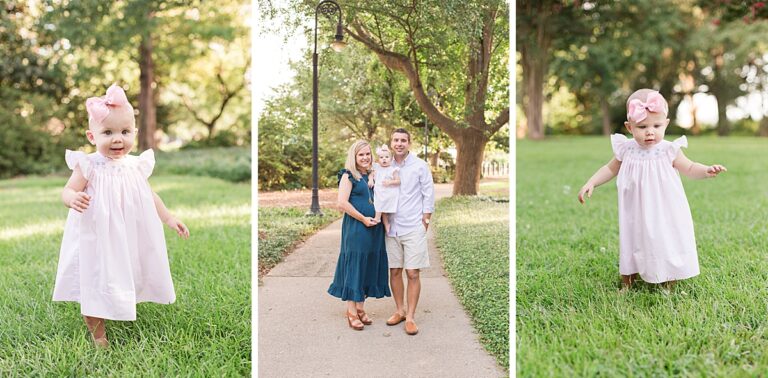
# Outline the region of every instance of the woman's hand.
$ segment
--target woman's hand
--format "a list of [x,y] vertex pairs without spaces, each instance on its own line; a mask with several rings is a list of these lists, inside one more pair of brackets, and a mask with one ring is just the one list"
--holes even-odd
[[367,227],[372,227],[378,224],[380,223],[373,218],[371,217],[364,217],[362,223]]
[[727,171],[727,170],[724,166],[720,165],[712,165],[707,168],[706,173],[708,177],[716,177],[719,173]]
[[185,224],[174,217],[170,217],[165,223],[172,229],[176,231],[179,237],[186,239],[190,236],[189,230]]
[[587,198],[591,198],[592,193],[594,190],[594,185],[590,183],[586,183],[580,190],[578,195],[578,199],[580,203],[584,204],[586,200],[584,194],[585,196],[585,193]]
[[89,207],[90,197],[87,193],[81,191],[79,192],[74,192],[73,194],[67,203],[68,207],[77,211],[81,213],[85,211]]

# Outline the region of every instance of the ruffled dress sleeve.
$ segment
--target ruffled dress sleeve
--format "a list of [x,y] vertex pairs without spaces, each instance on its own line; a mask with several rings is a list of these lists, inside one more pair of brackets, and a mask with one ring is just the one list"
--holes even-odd
[[73,151],[67,149],[65,152],[65,160],[67,165],[69,169],[74,170],[78,165],[82,173],[85,178],[90,181],[91,177],[91,165],[86,153],[79,151]]
[[353,177],[351,172],[346,169],[341,169],[337,174],[337,184],[339,184],[342,178],[345,173],[348,174],[348,177],[351,182],[353,181]]
[[681,136],[670,143],[670,147],[666,150],[670,161],[674,161],[678,154],[681,148],[687,148],[688,146],[687,140],[686,136]]
[[631,139],[622,134],[617,133],[611,135],[611,144],[614,155],[617,160],[622,161],[628,146]]
[[154,153],[152,149],[148,149],[141,153],[138,158],[138,164],[139,170],[144,178],[149,178],[153,171],[155,164],[155,160]]

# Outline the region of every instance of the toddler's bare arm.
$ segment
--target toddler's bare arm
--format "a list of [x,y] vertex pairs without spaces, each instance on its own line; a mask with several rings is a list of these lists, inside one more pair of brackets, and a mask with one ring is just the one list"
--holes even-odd
[[715,165],[707,166],[700,163],[694,162],[687,158],[682,151],[679,151],[677,156],[673,163],[673,167],[679,171],[682,174],[692,179],[701,179],[715,177],[720,173],[728,170],[723,165]]
[[167,225],[171,228],[175,230],[179,236],[185,238],[185,239],[189,237],[189,230],[185,224],[174,217],[164,204],[161,198],[153,191],[152,193],[154,201],[158,215],[163,223]]
[[73,209],[81,213],[89,207],[90,196],[84,192],[87,182],[78,165],[74,169],[62,192],[62,200],[65,206]]
[[621,165],[621,162],[614,157],[605,165],[600,168],[584,185],[579,192],[578,197],[580,203],[585,203],[585,194],[589,198],[594,190],[594,188],[607,182],[617,176]]

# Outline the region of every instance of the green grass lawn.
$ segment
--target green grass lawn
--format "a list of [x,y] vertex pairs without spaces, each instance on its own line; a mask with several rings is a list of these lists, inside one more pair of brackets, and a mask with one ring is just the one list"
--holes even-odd
[[[474,327],[478,332],[481,343],[496,359],[501,366],[509,370],[509,210],[508,195],[509,185],[507,180],[486,185],[481,184],[480,191],[481,196],[449,198],[439,200],[434,217],[435,221],[436,243],[442,255],[446,272],[454,290],[463,306],[471,317]],[[489,193],[501,197],[487,197]]]
[[326,208],[321,209],[325,216],[320,217],[314,216],[306,216],[307,209],[305,207],[299,208],[259,207],[258,233],[258,251],[259,277],[264,275],[294,249],[296,244],[337,219],[342,215],[334,209]]
[[251,180],[251,147],[217,147],[213,148],[192,149],[169,152],[157,152],[156,157],[157,161],[156,174],[177,174],[214,177],[233,182],[243,182]]
[[683,180],[694,221],[701,271],[699,276],[678,283],[670,295],[665,295],[656,285],[640,284],[625,295],[619,295],[617,199],[615,180],[597,188],[586,206],[579,205],[576,196],[582,184],[612,156],[608,137],[561,137],[541,142],[521,141],[517,144],[517,198],[516,297],[517,373],[521,376],[765,376],[768,371],[768,220],[768,140],[753,138],[689,138],[690,149],[684,150],[688,158],[706,164],[722,163],[730,170],[714,180]]
[[153,175],[149,182],[172,212],[191,229],[191,237],[187,240],[180,239],[166,227],[165,232],[177,300],[173,305],[138,304],[136,322],[107,321],[111,350],[94,350],[76,303],[51,301],[62,234],[67,212],[60,199],[60,194],[67,177],[33,177],[0,181],[0,338],[0,376],[248,376],[251,370],[251,264],[250,185],[233,183],[206,177]]

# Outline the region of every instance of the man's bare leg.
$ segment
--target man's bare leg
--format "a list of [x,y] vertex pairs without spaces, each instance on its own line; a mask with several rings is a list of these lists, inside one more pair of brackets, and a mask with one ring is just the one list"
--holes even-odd
[[406,311],[404,307],[404,296],[405,290],[402,275],[403,268],[390,268],[390,284],[391,290],[396,306],[396,313],[391,316],[387,321],[387,325],[394,325],[399,323],[405,319]]
[[406,333],[413,335],[419,331],[415,323],[415,313],[419,298],[421,285],[420,284],[420,269],[406,269],[407,279],[408,277],[407,298],[408,306],[406,316]]

